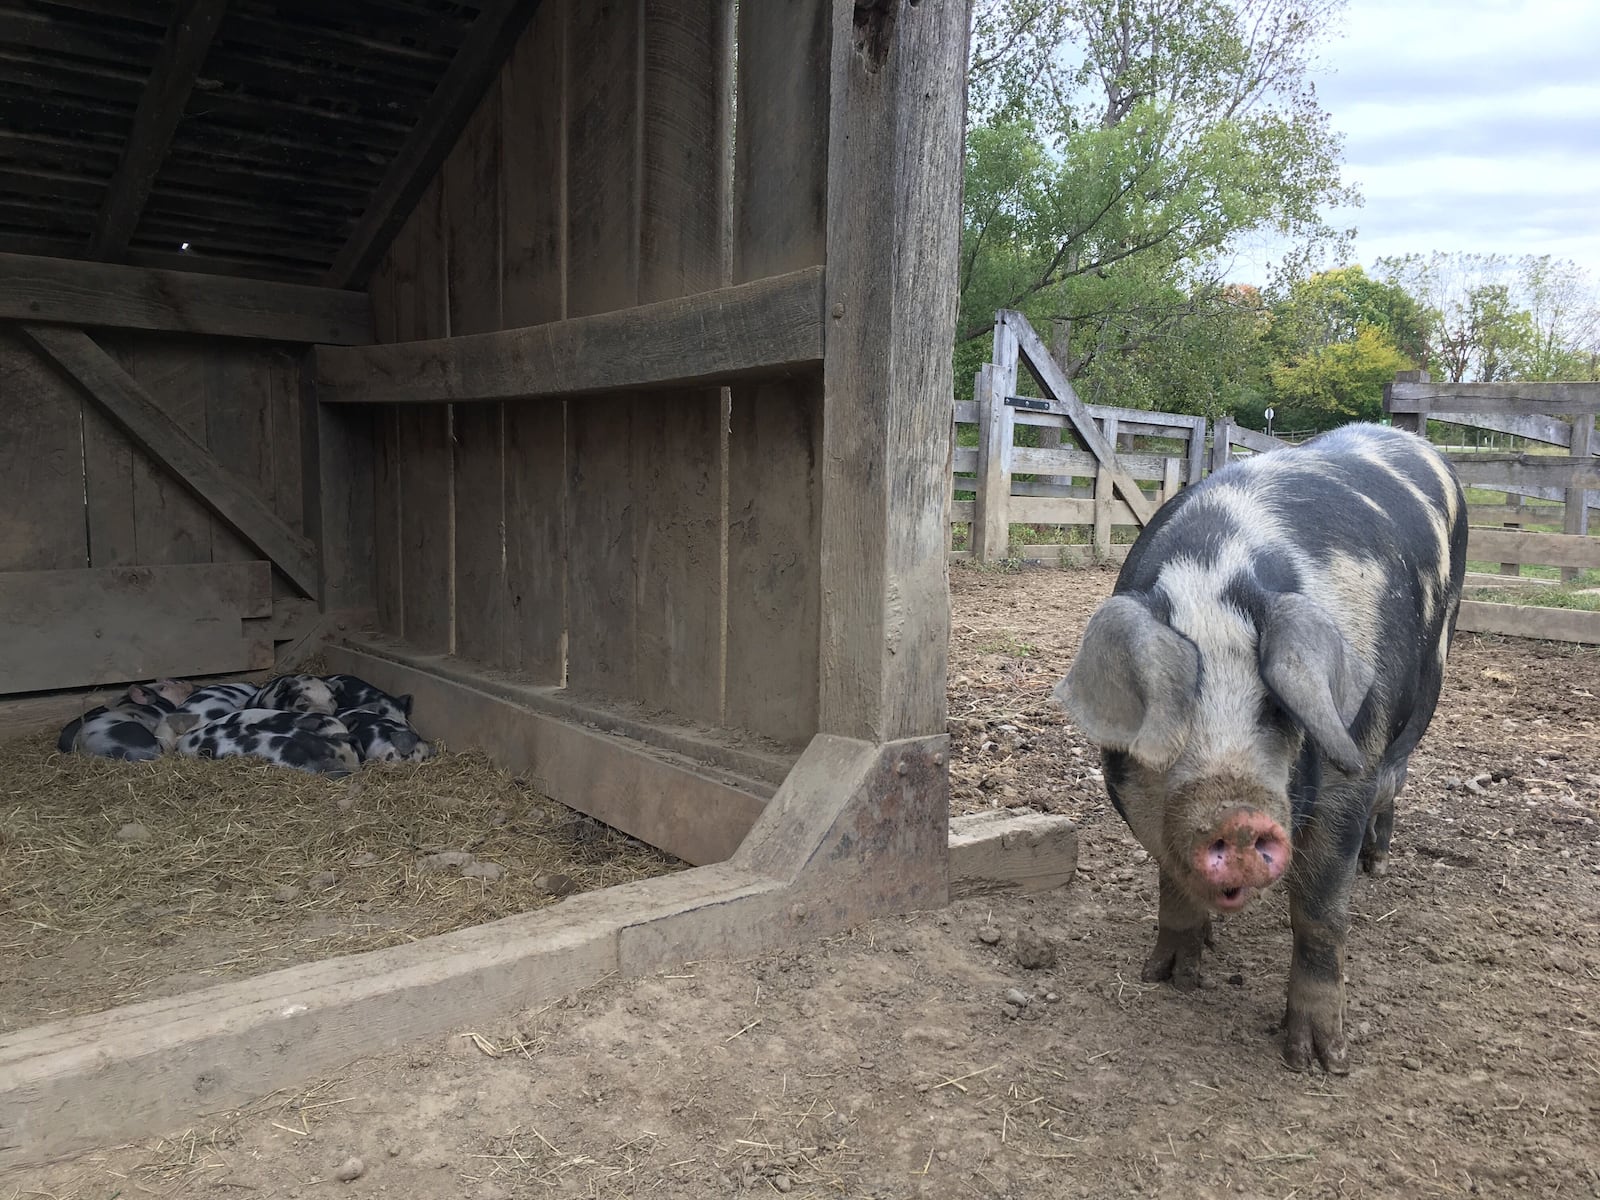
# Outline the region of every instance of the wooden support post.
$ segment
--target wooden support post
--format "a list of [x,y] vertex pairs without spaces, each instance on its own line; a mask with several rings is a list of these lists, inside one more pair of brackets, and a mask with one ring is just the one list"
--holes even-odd
[[[1103,462],[1097,467],[1093,483],[1094,491],[1094,512],[1092,541],[1094,557],[1100,562],[1109,558],[1111,547],[1111,520],[1114,495],[1114,483],[1110,469]],[[1113,416],[1107,416],[1102,419],[1102,432],[1107,443],[1116,446],[1119,430],[1119,420]]]
[[1078,834],[1076,825],[1067,817],[1056,814],[1030,813],[1015,815],[1000,810],[955,818],[950,821],[949,873],[952,898],[1003,893],[1034,894],[1067,885],[1075,873],[1078,857]]
[[[1428,403],[1424,401],[1416,406],[1415,411],[1392,411],[1391,406],[1393,385],[1386,384],[1384,390],[1384,410],[1390,413],[1393,427],[1412,431],[1426,437],[1428,414]],[[1428,371],[1414,370],[1398,372],[1395,377],[1395,384],[1412,383],[1426,384],[1430,380]]]
[[1205,475],[1206,459],[1206,436],[1207,422],[1203,417],[1196,419],[1189,433],[1186,477],[1184,481],[1185,485],[1191,485],[1199,483]]
[[956,2],[868,6],[834,0],[827,183],[826,339],[824,373],[821,552],[823,609],[820,730],[876,743],[944,730],[949,617],[944,539],[950,357],[940,349],[954,338],[968,5]]
[[[1565,495],[1565,511],[1563,529],[1565,533],[1580,536],[1586,535],[1588,531],[1588,509],[1591,492],[1581,487],[1567,489]],[[1577,415],[1573,417],[1570,454],[1575,457],[1588,456],[1594,453],[1595,413]],[[1577,579],[1578,569],[1564,566],[1561,572],[1561,580],[1567,584]]]
[[1231,457],[1231,440],[1235,423],[1229,418],[1225,417],[1216,422],[1213,428],[1213,441],[1209,468],[1210,472],[1214,473],[1226,467]]
[[373,606],[377,588],[372,552],[376,503],[375,442],[378,435],[377,413],[370,409],[326,406],[318,402],[313,355],[308,351],[301,360],[300,379],[302,485],[305,527],[316,550],[319,582],[316,593],[323,613]]
[[1164,460],[1163,467],[1163,479],[1160,500],[1163,505],[1174,497],[1182,485],[1180,476],[1182,472],[1183,460],[1175,457],[1169,457]]
[[[1504,527],[1511,529],[1520,529],[1522,522],[1520,510],[1521,497],[1509,492],[1506,495],[1506,504],[1510,512],[1503,523]],[[1520,576],[1520,564],[1516,562],[1501,562],[1498,569],[1501,576],[1508,576],[1515,577]]]
[[1009,549],[1009,499],[1012,480],[1012,451],[1014,440],[1014,410],[1004,403],[1004,392],[999,389],[997,378],[1000,370],[986,363],[977,374],[975,389],[979,413],[979,433],[976,518],[974,524],[974,551],[978,562],[994,563],[1005,557]]

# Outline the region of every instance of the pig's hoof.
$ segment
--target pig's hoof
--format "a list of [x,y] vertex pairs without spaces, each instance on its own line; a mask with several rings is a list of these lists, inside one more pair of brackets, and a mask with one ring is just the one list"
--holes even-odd
[[1144,982],[1170,981],[1179,991],[1193,991],[1200,985],[1200,965],[1203,947],[1206,942],[1206,930],[1202,929],[1179,931],[1162,930],[1158,935],[1157,944],[1147,959],[1140,974]]
[[1387,852],[1368,851],[1364,850],[1360,857],[1360,866],[1364,872],[1376,878],[1381,878],[1389,874],[1389,856]]
[[1286,1065],[1299,1073],[1310,1069],[1315,1061],[1329,1074],[1342,1075],[1349,1073],[1348,1048],[1340,1020],[1336,1018],[1331,1022],[1323,1022],[1308,1014],[1292,1012],[1285,1017],[1285,1045],[1283,1057]]

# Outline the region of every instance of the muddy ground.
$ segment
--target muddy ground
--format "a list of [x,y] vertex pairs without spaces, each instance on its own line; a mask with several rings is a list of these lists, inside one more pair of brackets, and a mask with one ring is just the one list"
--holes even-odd
[[[362,1063],[296,1096],[280,1096],[224,1122],[0,1181],[0,1196],[708,1197],[782,1194],[819,1197],[1117,1197],[1600,1196],[1600,651],[1467,635],[1457,644],[1441,709],[1401,797],[1392,874],[1358,881],[1349,970],[1353,1071],[1346,1079],[1289,1073],[1277,1057],[1290,934],[1281,897],[1225,923],[1198,994],[1138,982],[1155,921],[1155,872],[1105,802],[1094,756],[1047,700],[1090,609],[1112,584],[1103,570],[993,573],[954,570],[950,703],[955,811],[1017,805],[1072,814],[1082,823],[1082,870],[1071,886],[1041,897],[966,901],[743,962],[701,962],[630,983],[603,985],[551,1006]],[[1019,929],[1054,939],[1055,966],[1024,970],[1013,952]],[[353,1183],[334,1179],[352,1155],[364,1170]]]

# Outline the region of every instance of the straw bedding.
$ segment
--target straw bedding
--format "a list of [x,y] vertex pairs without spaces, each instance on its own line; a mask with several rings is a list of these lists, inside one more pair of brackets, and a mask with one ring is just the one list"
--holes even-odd
[[375,949],[538,908],[563,896],[669,872],[685,864],[537,794],[478,753],[441,753],[423,765],[370,765],[357,775],[336,781],[246,759],[204,760],[168,756],[151,763],[123,763],[56,753],[53,734],[0,745],[0,1031],[165,995],[311,960]]

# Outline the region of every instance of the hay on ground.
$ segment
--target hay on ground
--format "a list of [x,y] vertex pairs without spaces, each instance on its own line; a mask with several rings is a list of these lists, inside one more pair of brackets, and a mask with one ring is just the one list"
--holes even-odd
[[0,963],[0,1031],[165,995],[311,960],[377,949],[539,908],[563,896],[682,869],[684,863],[539,795],[478,752],[444,753],[418,766],[370,764],[357,775],[337,781],[243,758],[210,761],[169,756],[152,763],[125,763],[58,754],[51,734],[0,744]]

